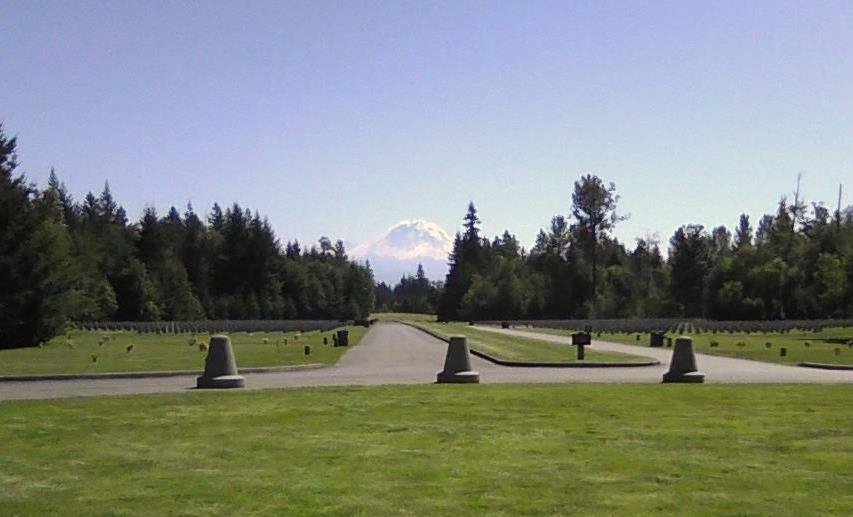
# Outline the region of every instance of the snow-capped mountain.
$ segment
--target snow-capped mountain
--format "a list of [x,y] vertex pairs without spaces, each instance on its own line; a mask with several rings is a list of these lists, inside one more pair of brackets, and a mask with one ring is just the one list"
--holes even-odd
[[384,281],[392,285],[397,283],[403,275],[415,273],[418,263],[422,264],[427,277],[431,280],[444,280],[447,270],[447,260],[453,246],[453,239],[445,230],[435,223],[424,220],[403,220],[391,227],[381,235],[363,242],[350,251],[351,256],[360,260],[369,260],[373,269],[376,281]]

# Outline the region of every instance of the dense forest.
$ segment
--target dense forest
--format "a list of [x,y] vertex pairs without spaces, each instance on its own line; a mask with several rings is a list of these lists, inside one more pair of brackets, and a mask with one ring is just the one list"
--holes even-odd
[[456,234],[445,282],[431,282],[420,268],[393,287],[383,283],[374,286],[370,265],[349,260],[342,242],[323,238],[305,250],[296,240],[281,246],[267,219],[235,203],[223,210],[217,203],[205,217],[188,205],[182,214],[174,206],[163,216],[146,207],[139,221],[131,222],[106,185],[100,193],[76,202],[52,170],[47,187],[40,190],[17,171],[16,139],[7,137],[0,125],[0,347],[35,345],[53,336],[70,321],[117,320],[272,319],[311,318],[364,319],[374,308],[385,311],[437,313],[441,320],[564,318],[699,317],[715,319],[792,319],[853,317],[853,206],[831,212],[821,203],[806,204],[796,193],[792,202],[782,196],[775,213],[762,216],[755,228],[747,215],[741,215],[733,232],[722,226],[708,230],[694,223],[679,227],[669,240],[666,257],[653,239],[639,239],[631,250],[612,236],[613,227],[625,218],[618,215],[616,187],[588,174],[574,183],[568,216],[554,215],[547,230],[541,230],[529,252],[507,231],[491,240],[481,235],[475,204],[469,204],[462,231]]
[[373,309],[374,284],[371,268],[348,259],[342,242],[322,237],[318,244],[304,250],[297,241],[287,242],[283,249],[266,219],[235,203],[224,210],[216,203],[207,217],[200,216],[188,205],[182,214],[174,206],[163,217],[147,207],[138,222],[130,222],[123,208],[114,199],[107,184],[99,195],[89,193],[80,203],[74,200],[52,170],[48,186],[40,191],[21,174],[17,174],[16,139],[7,137],[0,125],[0,348],[34,345],[54,336],[69,321],[106,320],[284,319],[362,319]]
[[831,212],[821,203],[807,204],[795,193],[793,203],[782,197],[774,214],[763,215],[754,229],[748,215],[741,215],[733,232],[722,226],[707,231],[701,224],[688,224],[677,229],[669,240],[667,258],[661,252],[660,243],[640,238],[631,250],[611,236],[612,228],[622,220],[615,209],[618,201],[614,184],[607,185],[599,178],[589,174],[575,182],[571,198],[571,216],[554,215],[547,230],[541,230],[530,252],[521,248],[516,237],[507,232],[491,240],[480,236],[479,219],[474,203],[469,204],[462,232],[456,234],[449,271],[436,308],[441,320],[473,320],[557,318],[696,317],[739,320],[748,319],[836,318],[853,316],[853,206]]

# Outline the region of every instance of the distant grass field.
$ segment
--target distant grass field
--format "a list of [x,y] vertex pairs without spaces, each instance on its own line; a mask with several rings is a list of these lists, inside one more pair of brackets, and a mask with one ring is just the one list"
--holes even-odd
[[[194,334],[144,334],[131,331],[110,332],[72,331],[52,339],[41,348],[31,348],[0,350],[0,375],[79,374],[154,371],[203,370],[205,353],[197,344],[189,345]],[[238,367],[262,367],[313,363],[334,364],[348,347],[333,347],[332,332],[311,331],[303,334],[274,332],[234,333],[230,336]],[[348,327],[351,347],[356,345],[367,330],[363,327]],[[196,334],[196,342],[209,343],[210,334]],[[311,345],[311,355],[304,355],[304,345]],[[323,345],[323,337],[327,337],[328,345]],[[127,347],[132,344],[132,350],[128,352]]]
[[[845,344],[834,344],[823,341],[828,338],[853,338],[853,328],[829,328],[817,333],[809,332],[771,333],[698,333],[688,334],[693,338],[695,351],[707,354],[787,364],[795,364],[806,362],[853,365],[853,346]],[[641,339],[637,340],[637,334],[611,333],[602,333],[600,337],[593,335],[593,339],[649,347],[649,334],[639,334]],[[518,329],[526,331],[568,336],[574,331],[561,329],[535,328]],[[783,346],[787,353],[785,357],[780,356],[780,350]],[[678,335],[668,334],[674,340]],[[716,342],[717,346],[711,346],[711,342]]]
[[853,388],[846,386],[502,385],[451,386],[430,385],[224,392],[0,403],[0,507],[5,515],[246,515],[533,515],[578,514],[609,515],[853,515]]
[[433,314],[405,313],[375,313],[370,316],[371,318],[375,318],[381,321],[397,321],[401,320],[417,322],[433,322],[437,321],[437,316]]
[[[417,321],[416,324],[445,337],[456,335],[465,335],[468,339],[469,347],[501,360],[525,362],[534,362],[573,363],[577,362],[577,352],[575,347],[539,340],[504,335],[477,329],[464,323],[432,323]],[[648,362],[649,358],[614,352],[597,351],[594,347],[586,347],[585,352],[585,358],[583,362],[599,362],[603,363],[612,362],[626,363],[637,362]]]

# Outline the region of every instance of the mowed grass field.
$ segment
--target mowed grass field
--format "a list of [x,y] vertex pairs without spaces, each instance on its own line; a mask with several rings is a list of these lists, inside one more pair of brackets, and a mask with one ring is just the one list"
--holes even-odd
[[[825,339],[853,339],[853,328],[847,327],[826,328],[820,332],[812,332],[796,331],[788,333],[687,333],[693,339],[695,351],[708,354],[786,364],[797,364],[804,362],[853,365],[853,346],[848,344],[830,343]],[[593,333],[593,339],[649,347],[649,334],[602,333],[599,337]],[[572,334],[571,330],[534,327],[517,329],[526,331],[568,336]],[[786,348],[786,356],[780,356],[781,347]],[[677,335],[670,333],[667,337],[673,337],[673,343]]]
[[853,507],[853,388],[846,386],[520,385],[432,385],[190,393],[165,395],[0,403],[0,507],[4,515],[248,515],[544,515],[565,514],[626,515],[852,515]]
[[[542,340],[503,335],[492,332],[481,330],[464,323],[433,323],[422,321],[411,321],[417,325],[430,330],[446,338],[456,335],[463,335],[467,337],[470,348],[487,354],[500,360],[526,362],[573,363],[579,362],[577,358],[577,351],[575,347]],[[649,362],[649,358],[614,352],[599,351],[592,347],[586,347],[585,352],[585,358],[583,362],[616,363]]]
[[[203,370],[206,352],[198,343],[208,343],[211,335],[203,333],[193,335],[188,333],[175,334],[140,333],[131,331],[111,332],[73,331],[53,339],[42,347],[0,350],[0,375],[81,374],[158,371]],[[334,364],[348,347],[333,347],[332,331],[325,332],[313,331],[302,333],[262,332],[229,334],[238,367],[264,367],[313,363]],[[348,327],[350,346],[356,345],[368,329],[362,327]],[[311,355],[304,355],[304,345],[311,345]],[[323,337],[327,338],[328,345],[323,345]],[[127,350],[132,343],[132,350]]]

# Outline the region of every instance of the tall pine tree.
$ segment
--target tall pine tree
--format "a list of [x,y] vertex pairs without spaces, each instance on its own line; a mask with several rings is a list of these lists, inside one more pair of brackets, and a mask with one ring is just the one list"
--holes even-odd
[[50,189],[41,195],[22,175],[14,176],[17,167],[15,138],[7,138],[0,124],[0,286],[0,348],[7,348],[36,345],[53,337],[64,325],[70,311],[70,293],[74,280],[71,265],[71,241],[63,221],[61,201]]

